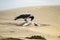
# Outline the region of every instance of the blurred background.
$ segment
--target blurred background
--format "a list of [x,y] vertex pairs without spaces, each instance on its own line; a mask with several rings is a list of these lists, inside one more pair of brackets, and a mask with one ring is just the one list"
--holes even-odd
[[60,5],[60,0],[0,0],[0,11],[11,9],[23,7],[36,6],[40,6],[53,5]]

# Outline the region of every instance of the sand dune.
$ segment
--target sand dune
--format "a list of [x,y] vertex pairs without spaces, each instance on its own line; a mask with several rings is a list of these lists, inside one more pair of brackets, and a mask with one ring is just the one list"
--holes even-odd
[[[20,38],[29,37],[35,35],[39,35],[46,38],[48,40],[60,40],[59,35],[60,37],[60,6],[37,6],[35,7],[28,7],[22,8],[12,9],[10,10],[0,11],[0,37],[1,35],[0,39],[2,37],[6,38],[4,37],[11,37]],[[46,26],[42,25],[44,26],[31,26],[33,25],[27,26],[19,26],[19,24],[23,22],[23,19],[20,19],[16,21],[15,22],[14,18],[19,15],[23,13],[29,13],[35,16],[35,18],[33,22],[37,22],[39,24],[46,24]]]

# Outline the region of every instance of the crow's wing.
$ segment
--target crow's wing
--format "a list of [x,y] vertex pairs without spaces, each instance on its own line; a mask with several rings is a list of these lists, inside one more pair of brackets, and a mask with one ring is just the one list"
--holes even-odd
[[24,18],[29,18],[30,16],[30,14],[24,14],[17,16],[14,20],[20,19],[21,18],[26,19]]

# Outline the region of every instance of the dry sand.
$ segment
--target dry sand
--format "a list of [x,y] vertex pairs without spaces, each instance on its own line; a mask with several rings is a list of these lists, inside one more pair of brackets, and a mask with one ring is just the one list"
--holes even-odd
[[[20,38],[24,39],[24,37],[29,37],[34,35],[38,35],[44,37],[48,40],[60,40],[60,36],[59,38],[60,34],[60,6],[37,6],[35,7],[30,7],[20,8],[8,10],[2,11],[0,11],[0,38],[5,37],[3,38],[8,37]],[[16,21],[15,22],[14,18],[19,15],[23,13],[29,13],[35,16],[34,22],[37,22],[38,24],[42,24],[42,26],[32,26],[34,25],[26,26],[19,26],[20,23],[23,22],[23,19],[20,19]],[[43,26],[43,24],[44,24],[44,25]]]

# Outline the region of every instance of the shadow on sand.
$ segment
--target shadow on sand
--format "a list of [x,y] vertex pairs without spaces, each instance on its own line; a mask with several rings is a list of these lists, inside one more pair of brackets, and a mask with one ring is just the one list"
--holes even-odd
[[46,40],[44,37],[40,36],[33,36],[29,37],[24,37],[23,39],[19,38],[14,38],[10,37],[6,38],[0,38],[0,40]]
[[0,40],[21,40],[23,39],[15,38],[1,38]]
[[[22,26],[26,23],[20,23],[22,24],[14,23],[7,22],[3,23],[0,23],[0,25],[5,25],[16,26]],[[48,24],[38,24],[41,26],[51,26]],[[29,24],[27,25],[25,26],[27,26],[31,25]]]
[[26,37],[26,39],[35,39],[46,40],[44,37],[40,36],[32,36],[30,37]]

